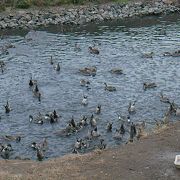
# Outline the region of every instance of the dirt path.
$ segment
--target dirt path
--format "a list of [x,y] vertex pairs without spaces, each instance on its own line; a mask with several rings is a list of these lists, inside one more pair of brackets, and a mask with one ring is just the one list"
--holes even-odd
[[134,143],[128,144],[115,149],[110,149],[103,151],[97,151],[84,155],[70,155],[60,158],[42,162],[24,161],[6,161],[4,160],[0,161],[0,180],[7,179],[30,179],[28,180],[37,179],[66,179],[70,180],[71,179],[75,180],[86,179],[90,180],[99,179],[110,179],[117,180],[115,179],[126,180],[167,180],[180,180],[180,170],[176,169],[173,164],[175,155],[180,153],[180,121],[174,125],[170,125],[169,127],[162,130],[161,133],[151,135],[138,141]]

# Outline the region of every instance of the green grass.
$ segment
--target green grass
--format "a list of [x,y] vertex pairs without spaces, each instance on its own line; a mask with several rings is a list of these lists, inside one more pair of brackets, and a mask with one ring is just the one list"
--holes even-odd
[[130,0],[2,0],[0,4],[0,11],[2,11],[6,8],[5,7],[24,8],[26,9],[32,6],[36,6],[40,7],[47,6],[58,6],[66,4],[86,4],[90,2],[93,3],[99,3],[114,2],[122,3],[126,3]]

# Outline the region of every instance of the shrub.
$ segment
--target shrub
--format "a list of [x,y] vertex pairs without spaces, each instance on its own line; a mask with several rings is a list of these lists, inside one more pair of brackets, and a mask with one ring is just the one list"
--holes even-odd
[[17,8],[21,8],[25,9],[30,7],[31,5],[31,0],[18,0],[16,6]]

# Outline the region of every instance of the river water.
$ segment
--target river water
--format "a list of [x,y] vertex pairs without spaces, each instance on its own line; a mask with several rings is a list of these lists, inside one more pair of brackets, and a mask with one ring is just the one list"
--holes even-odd
[[[128,133],[121,142],[113,139],[115,131],[120,125],[117,116],[117,113],[127,117],[128,113],[127,109],[130,101],[136,100],[136,113],[130,116],[133,122],[142,122],[144,119],[150,129],[155,120],[161,120],[169,105],[160,102],[159,95],[161,91],[178,104],[180,100],[180,95],[179,91],[180,85],[180,58],[163,56],[166,51],[173,52],[180,49],[180,19],[178,14],[173,15],[154,17],[135,18],[98,24],[90,24],[75,28],[71,27],[64,28],[55,26],[28,31],[13,30],[0,32],[3,37],[0,41],[0,47],[11,42],[15,47],[8,50],[10,54],[6,55],[1,53],[0,57],[6,64],[5,72],[0,74],[0,133],[1,137],[5,135],[22,135],[21,143],[11,142],[14,150],[11,158],[18,156],[28,157],[34,159],[36,158],[36,152],[29,147],[33,141],[40,142],[46,137],[48,141],[48,149],[45,154],[47,158],[56,157],[71,153],[76,139],[86,135],[90,127],[88,126],[79,133],[66,137],[58,136],[54,133],[66,127],[72,115],[77,123],[82,115],[91,116],[98,104],[102,104],[102,113],[96,117],[100,118],[97,123],[98,130],[107,143],[107,147],[113,147],[126,141],[129,136]],[[45,113],[55,110],[62,116],[56,124],[45,123],[40,125],[29,123],[29,115],[37,115],[38,112]],[[42,94],[42,98],[41,102],[34,98],[28,84],[31,74],[38,82],[39,88]],[[84,76],[78,73],[78,70],[88,66],[97,66],[97,72],[96,77]],[[49,63],[50,55],[55,62],[60,62],[61,68],[60,73],[57,73]],[[158,87],[144,91],[143,86],[143,82],[155,82]],[[95,44],[100,51],[100,55],[93,55],[88,52],[88,47]],[[90,90],[80,86],[79,80],[87,78],[90,82]],[[109,72],[111,69],[117,67],[123,69],[124,75],[114,75]],[[109,92],[104,90],[104,82],[116,87],[117,92]],[[9,114],[5,114],[4,106],[8,100],[13,110]],[[105,128],[108,122],[113,122],[113,129],[112,133],[107,133]],[[86,107],[81,105],[83,95],[87,95],[89,103]],[[153,58],[143,58],[142,53],[153,52]],[[81,51],[74,51],[75,42],[80,46]],[[171,119],[176,120],[176,116]]]

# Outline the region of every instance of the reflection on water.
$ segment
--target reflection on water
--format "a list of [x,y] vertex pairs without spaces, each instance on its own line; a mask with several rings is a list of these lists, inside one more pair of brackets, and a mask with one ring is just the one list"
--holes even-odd
[[[49,146],[46,156],[51,157],[60,156],[71,152],[76,138],[85,136],[90,128],[89,126],[77,134],[67,137],[58,137],[54,133],[60,129],[64,128],[73,115],[77,123],[83,114],[90,117],[98,104],[102,104],[102,112],[98,117],[98,129],[107,144],[108,148],[120,143],[113,139],[115,128],[121,127],[116,114],[127,115],[128,102],[136,100],[136,106],[137,112],[131,116],[131,120],[135,122],[140,122],[144,120],[153,123],[155,119],[161,119],[168,106],[167,104],[162,104],[159,100],[159,94],[162,91],[178,104],[180,100],[179,92],[180,84],[179,80],[180,76],[180,67],[179,58],[163,56],[163,52],[167,51],[171,52],[179,49],[180,45],[180,20],[177,15],[162,17],[151,17],[132,19],[121,21],[103,23],[98,25],[92,24],[70,29],[63,29],[55,26],[28,32],[17,31],[1,32],[0,34],[6,35],[0,42],[0,46],[11,43],[16,47],[9,50],[9,55],[1,54],[0,57],[6,63],[7,67],[4,74],[0,74],[0,114],[1,118],[0,125],[0,129],[1,135],[17,134],[21,134],[23,138],[21,142],[12,144],[14,149],[14,156],[21,155],[26,157],[35,158],[35,152],[30,149],[30,144],[34,141],[38,142],[47,137]],[[28,118],[30,114],[35,115],[39,112],[46,113],[54,109],[56,109],[58,113],[62,116],[57,124],[44,123],[44,125],[30,124]],[[28,84],[31,74],[38,82],[39,88],[42,93],[42,100],[40,104],[33,96]],[[93,77],[84,77],[78,73],[78,69],[88,66],[97,66],[97,74]],[[52,54],[54,62],[60,62],[61,70],[58,74],[49,63],[49,59]],[[158,87],[154,89],[143,91],[143,82],[153,82],[157,83]],[[95,55],[89,54],[88,47],[94,44],[100,49],[100,55]],[[88,92],[86,88],[80,86],[79,82],[82,78],[89,79],[91,88]],[[5,115],[3,106],[8,99],[13,109],[9,115]],[[116,86],[117,92],[110,92],[104,91],[104,82]],[[109,72],[111,69],[117,67],[122,68],[125,75],[114,75]],[[107,133],[105,129],[108,122],[113,122],[113,133]],[[144,52],[154,52],[153,58],[148,59],[141,57]],[[86,107],[81,105],[83,95],[87,95],[89,103]],[[80,47],[82,51],[74,51],[74,46],[76,42]],[[128,132],[124,138],[123,142],[125,142],[129,136]],[[152,126],[148,123],[148,127]]]

